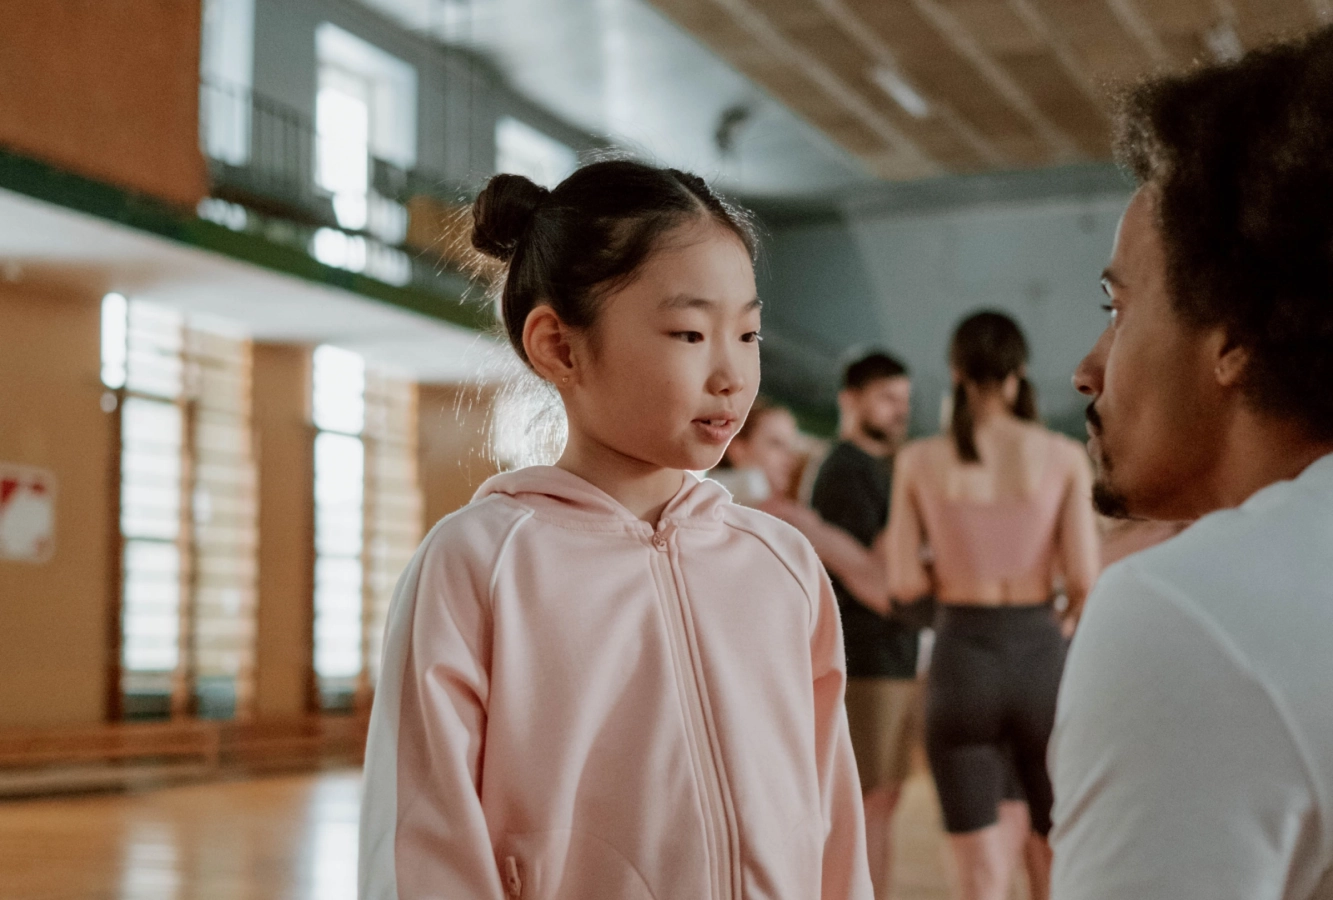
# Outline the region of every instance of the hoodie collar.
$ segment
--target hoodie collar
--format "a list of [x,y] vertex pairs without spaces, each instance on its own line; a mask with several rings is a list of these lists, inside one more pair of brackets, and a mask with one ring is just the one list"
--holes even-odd
[[[532,509],[539,517],[557,522],[585,527],[626,526],[651,531],[651,526],[637,517],[610,495],[579,476],[555,466],[531,466],[493,476],[481,486],[474,497],[474,502],[495,494],[512,497]],[[679,526],[703,526],[720,522],[732,497],[721,485],[686,472],[682,487],[663,510],[661,523]]]

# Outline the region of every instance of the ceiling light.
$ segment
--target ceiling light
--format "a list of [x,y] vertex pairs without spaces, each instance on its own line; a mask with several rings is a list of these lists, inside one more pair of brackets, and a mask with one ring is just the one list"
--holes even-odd
[[871,72],[871,79],[913,118],[924,118],[930,114],[930,106],[927,100],[923,97],[895,71],[888,67],[881,66]]
[[1204,34],[1204,40],[1210,51],[1218,62],[1229,62],[1238,59],[1243,55],[1244,47],[1235,29],[1231,23],[1224,20],[1220,22]]

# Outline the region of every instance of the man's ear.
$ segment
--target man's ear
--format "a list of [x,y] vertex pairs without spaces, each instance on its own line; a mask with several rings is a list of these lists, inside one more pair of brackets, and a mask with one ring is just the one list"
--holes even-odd
[[1214,372],[1218,385],[1225,388],[1236,387],[1245,376],[1251,357],[1250,349],[1225,336],[1219,341]]
[[577,372],[571,338],[571,331],[548,304],[535,307],[528,315],[524,323],[523,344],[529,360],[537,374],[558,388],[570,385],[575,379]]

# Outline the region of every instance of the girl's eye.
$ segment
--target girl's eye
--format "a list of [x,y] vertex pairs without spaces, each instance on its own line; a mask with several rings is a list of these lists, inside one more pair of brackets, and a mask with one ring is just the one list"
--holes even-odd
[[757,343],[762,341],[762,335],[757,331],[749,332],[742,335],[741,340],[747,343]]
[[679,332],[672,332],[672,337],[679,339],[692,344],[701,342],[705,339],[703,333],[692,331],[681,331]]

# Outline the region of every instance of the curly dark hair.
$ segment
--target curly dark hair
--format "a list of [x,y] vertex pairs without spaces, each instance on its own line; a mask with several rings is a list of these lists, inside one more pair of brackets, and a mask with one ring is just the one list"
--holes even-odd
[[1221,327],[1252,355],[1243,388],[1254,407],[1303,424],[1315,440],[1333,439],[1333,28],[1324,28],[1299,41],[1259,49],[1233,62],[1147,82],[1129,91],[1120,102],[1116,155],[1141,184],[1156,188],[1158,221],[1166,250],[1170,292],[1177,311],[1194,327]]

